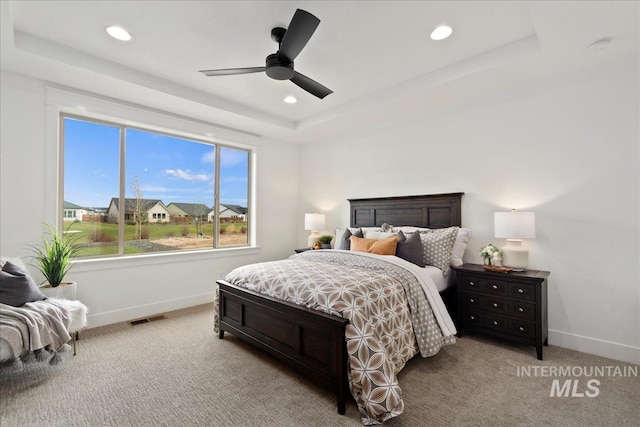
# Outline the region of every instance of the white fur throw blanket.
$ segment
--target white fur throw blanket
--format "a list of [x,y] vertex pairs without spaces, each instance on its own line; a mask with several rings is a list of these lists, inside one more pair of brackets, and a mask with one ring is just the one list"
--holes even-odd
[[[0,303],[0,341],[5,341],[9,348],[11,354],[9,358],[13,359],[15,364],[20,364],[20,361],[46,360],[53,355],[50,361],[51,364],[57,364],[60,360],[57,353],[64,349],[65,344],[71,340],[71,333],[80,329],[85,326],[87,309],[81,302],[50,298],[45,300],[27,303],[19,307],[15,307]],[[4,354],[5,358],[9,355]]]

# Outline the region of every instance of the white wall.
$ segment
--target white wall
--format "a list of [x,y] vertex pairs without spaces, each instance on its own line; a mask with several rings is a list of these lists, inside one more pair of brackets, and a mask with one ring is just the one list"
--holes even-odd
[[[493,212],[515,208],[536,211],[537,238],[524,243],[530,248],[530,268],[550,271],[549,288],[549,343],[640,364],[639,189],[639,85],[638,57],[633,57],[603,66],[552,79],[509,93],[496,92],[492,97],[441,115],[424,116],[418,113],[390,127],[378,126],[356,138],[338,139],[301,147],[300,164],[310,164],[316,159],[324,159],[322,173],[307,174],[301,169],[301,211],[323,211],[327,213],[327,230],[349,223],[348,198],[463,192],[463,225],[472,228],[473,236],[465,256],[467,262],[480,262],[479,248],[491,242],[503,245],[505,240],[493,238]],[[301,245],[306,236],[301,232],[298,239]]]
[[[94,261],[82,261],[75,266],[66,278],[78,281],[78,296],[89,308],[89,327],[146,316],[213,300],[214,283],[221,275],[242,264],[282,258],[291,254],[297,244],[295,235],[285,232],[298,218],[298,183],[290,177],[297,176],[298,147],[291,144],[257,139],[249,142],[257,148],[256,178],[259,183],[259,191],[256,195],[258,249],[237,249],[195,254],[191,253],[169,254]],[[28,245],[39,244],[44,222],[54,220],[56,213],[55,200],[57,173],[55,132],[53,139],[47,129],[51,106],[46,105],[47,96],[44,82],[3,71],[1,75],[0,136],[0,255],[5,256],[30,256]]]

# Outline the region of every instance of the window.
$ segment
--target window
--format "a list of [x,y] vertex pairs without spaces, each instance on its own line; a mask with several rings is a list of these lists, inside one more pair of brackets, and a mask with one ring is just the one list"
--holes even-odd
[[66,206],[78,206],[81,210],[93,214],[77,216],[75,211],[63,210],[62,217],[76,219],[70,230],[79,235],[78,242],[82,248],[78,257],[128,255],[132,254],[249,245],[249,175],[251,154],[249,150],[124,125],[62,114],[61,121],[64,158],[62,199]]

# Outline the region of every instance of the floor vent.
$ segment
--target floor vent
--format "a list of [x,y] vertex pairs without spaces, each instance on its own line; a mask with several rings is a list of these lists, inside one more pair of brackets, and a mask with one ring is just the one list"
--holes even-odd
[[131,326],[135,326],[137,325],[151,322],[165,319],[165,315],[160,315],[148,318],[144,318],[128,322]]

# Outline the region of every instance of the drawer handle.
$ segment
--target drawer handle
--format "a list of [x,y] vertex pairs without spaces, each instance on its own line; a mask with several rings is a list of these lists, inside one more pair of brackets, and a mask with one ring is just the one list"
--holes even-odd
[[474,286],[476,284],[472,281],[470,281],[469,284],[470,286]]
[[498,325],[498,322],[497,321],[493,321],[494,326],[495,325]]
[[493,286],[492,284],[492,289],[496,290],[497,288],[498,290],[498,286],[494,284]]
[[524,290],[520,288],[518,289],[518,293],[522,294],[523,292],[524,294]]
[[469,298],[471,299],[469,300],[472,304],[473,303],[475,302],[473,298]]
[[524,309],[522,307],[518,307],[518,311],[520,312],[524,312]]
[[524,331],[526,329],[523,327],[519,327],[520,332],[521,331]]
[[498,307],[498,304],[497,303],[493,303],[493,307],[496,308]]

